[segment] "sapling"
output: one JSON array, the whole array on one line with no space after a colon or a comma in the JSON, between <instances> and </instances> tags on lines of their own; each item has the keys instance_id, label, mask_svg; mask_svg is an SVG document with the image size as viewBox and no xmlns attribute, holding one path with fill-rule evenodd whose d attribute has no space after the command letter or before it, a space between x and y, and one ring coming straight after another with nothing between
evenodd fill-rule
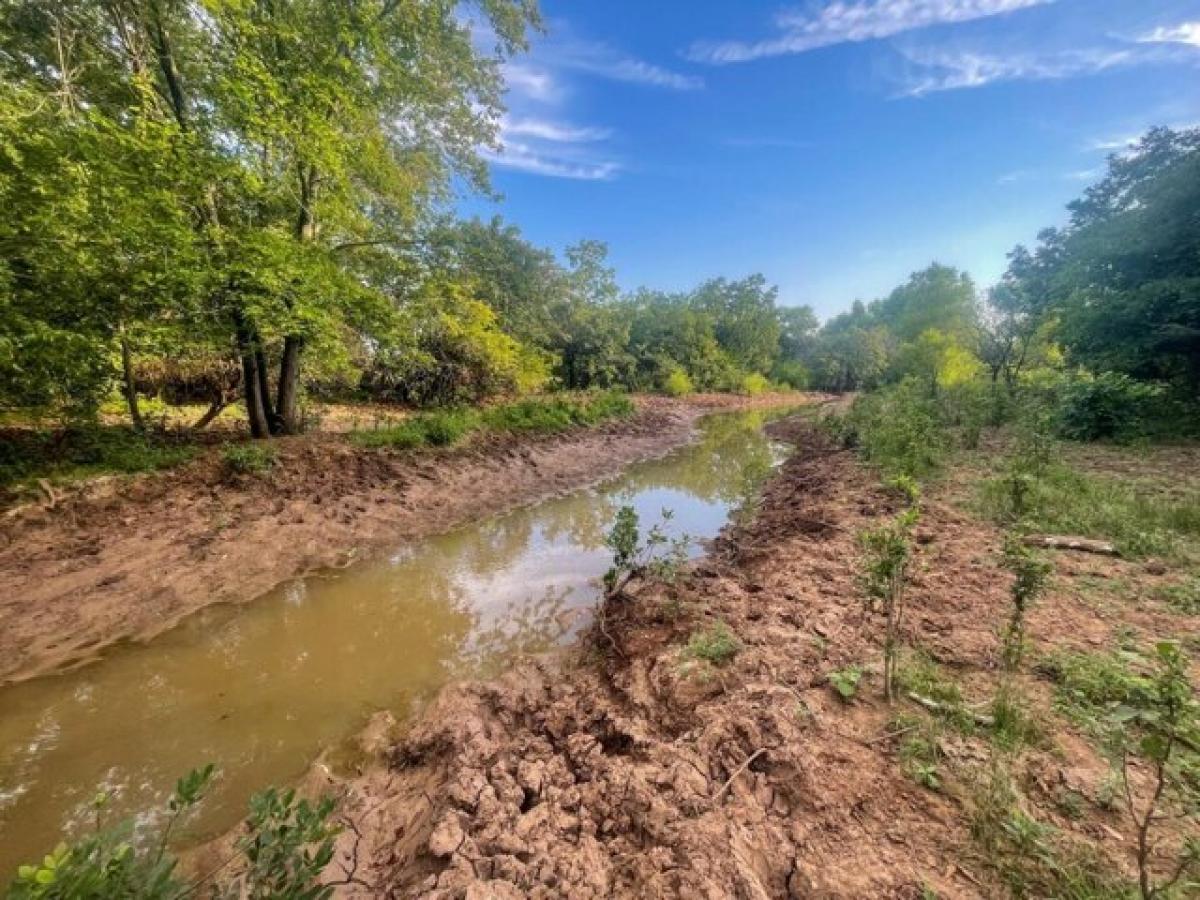
<instances>
[{"instance_id":1,"label":"sapling","mask_svg":"<svg viewBox=\"0 0 1200 900\"><path fill-rule=\"evenodd\" d=\"M875 610L875 600L881 603L886 622L884 650L884 694L889 703L895 700L895 674L899 635L908 571L912 554L912 531L919 518L919 493L915 483L910 478L900 478L889 485L900 491L908 501L908 507L887 525L859 533L859 542L865 553L864 568L861 578L869 612Z\"/></svg>"},{"instance_id":2,"label":"sapling","mask_svg":"<svg viewBox=\"0 0 1200 900\"><path fill-rule=\"evenodd\" d=\"M1123 804L1135 831L1141 900L1164 897L1183 881L1200 877L1200 837L1186 837L1171 868L1156 880L1150 864L1159 849L1154 832L1155 826L1168 821L1195 821L1200 812L1200 707L1189 678L1187 657L1174 642L1159 642L1155 648L1155 670L1142 687L1114 712L1110 741L1123 795ZM1140 791L1130 778L1133 759L1141 758L1147 776Z\"/></svg>"},{"instance_id":3,"label":"sapling","mask_svg":"<svg viewBox=\"0 0 1200 900\"><path fill-rule=\"evenodd\" d=\"M1051 566L1039 555L1023 544L1019 535L1010 534L1005 539L1003 566L1015 575L1011 589L1012 609L1003 637L1002 659L1005 671L1011 674L1019 669L1026 647L1026 614L1043 592L1051 571Z\"/></svg>"},{"instance_id":4,"label":"sapling","mask_svg":"<svg viewBox=\"0 0 1200 900\"><path fill-rule=\"evenodd\" d=\"M661 522L654 524L642 542L638 514L632 506L622 506L618 511L612 528L606 538L606 544L614 552L612 565L604 576L605 598L612 599L619 596L633 578L649 576L672 582L687 557L690 538L685 534L673 539L666 534L665 525L673 519L673 512L668 509L661 510Z\"/></svg>"}]
</instances>

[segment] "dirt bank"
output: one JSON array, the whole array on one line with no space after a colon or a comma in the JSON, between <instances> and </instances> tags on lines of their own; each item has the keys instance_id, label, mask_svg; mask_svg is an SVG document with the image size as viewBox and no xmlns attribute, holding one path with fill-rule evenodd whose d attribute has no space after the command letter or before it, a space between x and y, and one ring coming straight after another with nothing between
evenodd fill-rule
<instances>
[{"instance_id":1,"label":"dirt bank","mask_svg":"<svg viewBox=\"0 0 1200 900\"><path fill-rule=\"evenodd\" d=\"M182 469L163 474L98 480L51 505L25 509L3 520L0 543L0 685L91 660L102 649L122 639L148 640L206 604L249 601L282 581L313 569L342 565L373 550L452 528L463 522L584 485L613 474L635 460L662 454L689 440L696 417L715 409L784 402L781 397L751 399L716 396L676 400L643 398L633 419L550 437L481 437L456 450L416 454L360 450L337 436L323 435L277 441L279 462L268 476L228 477L214 452Z\"/></svg>"},{"instance_id":2,"label":"dirt bank","mask_svg":"<svg viewBox=\"0 0 1200 900\"><path fill-rule=\"evenodd\" d=\"M333 871L353 870L346 894L410 898L627 897L981 898L1010 895L993 862L970 836L973 791L991 753L986 736L944 732L937 739L938 778L925 785L904 770L902 743L920 724L896 725L897 712L929 722L926 712L910 702L891 708L879 697L881 620L864 611L856 581L856 532L894 513L895 502L853 456L793 419L785 427L801 446L768 485L755 519L727 530L711 553L673 586L643 585L637 596L609 609L606 638L593 634L570 659L533 659L497 682L450 687L403 736L392 735L383 721L362 738L378 762L352 781L336 784L322 767L315 767L310 788L340 790L346 824ZM968 706L979 708L995 691L1000 627L1008 610L1008 577L997 563L1000 534L935 496L925 504L904 639L961 682ZM1103 866L1129 875L1133 840L1120 813L1097 800L1106 765L1076 730L1054 714L1047 685L1031 675L1026 688L1046 733L1041 742L1009 760L1024 811L1098 853ZM1087 603L1058 586L1034 619L1033 640L1040 649L1063 642L1090 616ZM717 667L687 656L689 634L725 622L742 645L733 660ZM830 688L827 675L855 664L866 670L857 698L845 703ZM1059 564L1066 575L1091 561L1068 555ZM1061 799L1068 788L1082 798L1069 810Z\"/></svg>"}]
</instances>

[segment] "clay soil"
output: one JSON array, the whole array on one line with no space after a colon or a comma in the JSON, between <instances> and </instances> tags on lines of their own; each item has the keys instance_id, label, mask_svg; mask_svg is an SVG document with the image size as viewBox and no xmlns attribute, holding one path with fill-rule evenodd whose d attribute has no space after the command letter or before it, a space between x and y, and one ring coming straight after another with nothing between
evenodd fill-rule
<instances>
[{"instance_id":1,"label":"clay soil","mask_svg":"<svg viewBox=\"0 0 1200 900\"><path fill-rule=\"evenodd\" d=\"M0 522L0 685L91 661L105 648L120 640L148 640L207 604L250 601L282 581L315 569L341 566L368 553L451 528L475 518L580 487L613 474L633 461L663 454L691 439L695 419L709 411L763 404L798 403L795 396L750 398L699 396L682 401L640 397L634 418L553 436L486 436L444 452L365 451L330 433L277 441L277 463L267 475L232 477L223 468L215 450L182 468L165 474L95 480L49 502L11 511Z\"/></svg>"},{"instance_id":2,"label":"clay soil","mask_svg":"<svg viewBox=\"0 0 1200 900\"><path fill-rule=\"evenodd\" d=\"M940 781L933 788L904 773L897 712L921 720L929 714L909 701L890 707L880 698L881 617L865 612L856 580L857 532L889 518L899 502L880 487L878 477L799 418L777 424L777 436L797 441L797 450L768 483L755 516L726 530L711 552L672 585L645 583L607 606L604 621L567 657L530 659L497 681L450 687L402 734L382 718L361 737L365 758L359 774L345 781L318 765L309 788L340 791L343 831L332 872L347 895L443 898L591 897L686 898L978 898L1010 895L971 833L972 786L992 752L986 736L948 733L940 741ZM982 708L995 691L1001 626L1009 610L1009 577L999 565L1000 533L965 512L948 487L926 499L903 637L963 687L968 707ZM1044 736L1010 761L1024 811L1097 854L1097 866L1130 876L1134 844L1126 819L1098 799L1107 767L1089 741L1054 711L1051 686L1031 669L1024 687ZM1034 654L1056 646L1106 644L1121 623L1113 607L1098 608L1078 588L1082 575L1152 579L1141 564L1061 553L1053 591L1030 622ZM742 649L723 666L704 662L685 650L690 636L721 621L736 635ZM854 665L866 670L857 696L847 703L830 688L828 674ZM1197 624L1144 608L1134 614L1150 637ZM1066 791L1078 796L1078 806L1062 802Z\"/></svg>"}]
</instances>

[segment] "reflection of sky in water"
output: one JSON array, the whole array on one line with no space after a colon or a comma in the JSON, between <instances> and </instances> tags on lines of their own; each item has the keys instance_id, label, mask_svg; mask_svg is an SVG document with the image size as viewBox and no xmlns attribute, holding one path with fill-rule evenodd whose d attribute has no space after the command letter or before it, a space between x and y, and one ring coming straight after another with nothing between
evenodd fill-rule
<instances>
[{"instance_id":1,"label":"reflection of sky in water","mask_svg":"<svg viewBox=\"0 0 1200 900\"><path fill-rule=\"evenodd\" d=\"M608 484L495 517L398 551L385 559L289 583L247 607L207 609L150 644L122 647L94 666L0 691L0 883L19 860L32 859L57 841L59 830L90 824L88 804L99 786L118 796L113 814L133 814L159 802L180 774L207 761L217 761L223 772L200 829L230 827L253 789L298 776L318 752L356 730L371 712L387 708L403 718L450 678L499 670L514 653L540 650L572 636L585 623L610 557L603 540L619 505L632 504L646 529L659 520L662 508L674 511L667 533L711 538L778 457L760 432L761 414L737 414L708 419L703 441L661 460L638 464Z\"/></svg>"}]
</instances>

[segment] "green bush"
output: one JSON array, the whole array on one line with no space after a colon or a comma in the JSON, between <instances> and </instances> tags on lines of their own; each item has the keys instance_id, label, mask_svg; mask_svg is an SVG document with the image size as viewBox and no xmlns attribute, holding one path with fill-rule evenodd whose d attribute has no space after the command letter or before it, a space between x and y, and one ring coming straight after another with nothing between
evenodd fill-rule
<instances>
[{"instance_id":1,"label":"green bush","mask_svg":"<svg viewBox=\"0 0 1200 900\"><path fill-rule=\"evenodd\" d=\"M771 387L770 381L764 376L758 373L751 373L743 377L741 384L741 392L749 396L758 396L768 391Z\"/></svg>"},{"instance_id":2,"label":"green bush","mask_svg":"<svg viewBox=\"0 0 1200 900\"><path fill-rule=\"evenodd\" d=\"M269 444L261 443L226 444L221 453L222 461L227 471L233 474L243 475L248 474L264 474L272 468L276 461L275 448Z\"/></svg>"},{"instance_id":3,"label":"green bush","mask_svg":"<svg viewBox=\"0 0 1200 900\"><path fill-rule=\"evenodd\" d=\"M56 431L26 431L0 437L0 486L34 478L62 475L74 477L112 473L129 474L167 469L183 464L194 457L198 448L171 435L154 431L143 433L130 428L95 425L79 425Z\"/></svg>"},{"instance_id":4,"label":"green bush","mask_svg":"<svg viewBox=\"0 0 1200 900\"><path fill-rule=\"evenodd\" d=\"M670 369L663 380L662 387L663 392L670 396L678 397L692 393L694 389L693 381L682 368L675 367Z\"/></svg>"},{"instance_id":5,"label":"green bush","mask_svg":"<svg viewBox=\"0 0 1200 900\"><path fill-rule=\"evenodd\" d=\"M811 382L811 374L804 364L796 360L779 360L771 370L771 380L796 390L807 390Z\"/></svg>"},{"instance_id":6,"label":"green bush","mask_svg":"<svg viewBox=\"0 0 1200 900\"><path fill-rule=\"evenodd\" d=\"M940 419L937 404L923 384L907 378L898 384L857 398L842 427L844 434L853 434L854 440L869 461L879 466L886 475L905 475L916 478L931 474L941 463L947 441Z\"/></svg>"},{"instance_id":7,"label":"green bush","mask_svg":"<svg viewBox=\"0 0 1200 900\"><path fill-rule=\"evenodd\" d=\"M1134 380L1123 374L1109 372L1092 377L1082 377L1070 380L1063 387L1059 403L1060 430L1063 436L1074 440L1089 441L1104 439L1128 441L1146 436L1165 393L1163 386Z\"/></svg>"},{"instance_id":8,"label":"green bush","mask_svg":"<svg viewBox=\"0 0 1200 900\"><path fill-rule=\"evenodd\" d=\"M210 764L181 778L168 804L160 833L135 840L132 821L106 829L99 820L108 798L101 793L93 803L97 824L94 832L71 845L62 843L37 863L20 866L7 896L16 900L176 900L189 896L231 896L251 898L292 898L296 900L326 900L334 890L319 881L333 854L333 839L337 830L328 821L335 807L331 798L313 804L295 798L295 792L270 789L251 798L246 833L235 843L245 865L228 886L213 883L220 870L214 871L198 880L181 878L177 873L177 861L167 848L174 828L194 810L203 799L216 773Z\"/></svg>"}]
</instances>

